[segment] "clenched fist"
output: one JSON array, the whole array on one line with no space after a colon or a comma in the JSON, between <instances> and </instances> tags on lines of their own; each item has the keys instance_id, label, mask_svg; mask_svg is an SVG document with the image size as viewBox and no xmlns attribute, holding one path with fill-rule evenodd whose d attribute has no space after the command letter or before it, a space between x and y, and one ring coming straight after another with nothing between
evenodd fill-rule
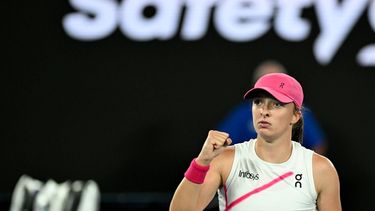
<instances>
[{"instance_id":1,"label":"clenched fist","mask_svg":"<svg viewBox=\"0 0 375 211\"><path fill-rule=\"evenodd\" d=\"M224 151L225 148L232 143L232 141L229 137L229 134L224 132L214 130L210 130L200 153L196 160L199 164L204 165L209 165L214 158Z\"/></svg>"}]
</instances>

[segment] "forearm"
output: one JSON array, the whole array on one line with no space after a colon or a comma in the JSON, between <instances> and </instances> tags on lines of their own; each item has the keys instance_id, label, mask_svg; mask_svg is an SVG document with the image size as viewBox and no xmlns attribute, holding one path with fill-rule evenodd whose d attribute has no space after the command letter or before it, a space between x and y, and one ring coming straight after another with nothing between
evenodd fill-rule
<instances>
[{"instance_id":1,"label":"forearm","mask_svg":"<svg viewBox=\"0 0 375 211\"><path fill-rule=\"evenodd\" d=\"M193 211L197 209L198 200L201 188L202 185L191 182L185 178L184 178L179 185L176 190L172 199L170 206L170 211Z\"/></svg>"},{"instance_id":2,"label":"forearm","mask_svg":"<svg viewBox=\"0 0 375 211\"><path fill-rule=\"evenodd\" d=\"M225 133L217 131L210 131L203 147L198 157L192 161L184 176L185 176L177 188L172 199L170 206L170 211L189 211L202 210L211 201L222 181L220 171L216 164L210 163L215 160L213 159L225 150L226 146L232 142L228 137L229 135Z\"/></svg>"}]
</instances>

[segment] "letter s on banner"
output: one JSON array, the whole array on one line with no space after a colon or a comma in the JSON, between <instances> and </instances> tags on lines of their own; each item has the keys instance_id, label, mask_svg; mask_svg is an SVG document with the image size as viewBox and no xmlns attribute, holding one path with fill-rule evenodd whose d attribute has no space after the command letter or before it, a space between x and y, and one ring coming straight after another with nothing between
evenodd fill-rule
<instances>
[{"instance_id":1,"label":"letter s on banner","mask_svg":"<svg viewBox=\"0 0 375 211\"><path fill-rule=\"evenodd\" d=\"M76 12L65 15L63 19L63 27L67 34L71 37L79 40L88 41L98 40L106 37L110 35L116 29L117 23L117 4L115 0L70 0L71 6L81 12ZM87 13L95 15L93 17L89 17Z\"/></svg>"}]
</instances>

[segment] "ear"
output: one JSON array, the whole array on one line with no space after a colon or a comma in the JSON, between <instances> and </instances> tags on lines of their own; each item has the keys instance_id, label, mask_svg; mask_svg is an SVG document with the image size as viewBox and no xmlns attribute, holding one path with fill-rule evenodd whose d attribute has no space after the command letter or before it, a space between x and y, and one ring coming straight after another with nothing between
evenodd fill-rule
<instances>
[{"instance_id":1,"label":"ear","mask_svg":"<svg viewBox=\"0 0 375 211\"><path fill-rule=\"evenodd\" d=\"M299 109L298 111L294 111L293 114L291 125L292 123L292 125L298 122L300 119L302 115L302 113Z\"/></svg>"}]
</instances>

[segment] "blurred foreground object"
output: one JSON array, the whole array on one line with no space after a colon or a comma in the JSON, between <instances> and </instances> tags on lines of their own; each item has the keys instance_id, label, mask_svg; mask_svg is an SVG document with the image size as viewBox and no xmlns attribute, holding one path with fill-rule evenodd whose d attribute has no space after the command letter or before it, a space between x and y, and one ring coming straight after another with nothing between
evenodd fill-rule
<instances>
[{"instance_id":1,"label":"blurred foreground object","mask_svg":"<svg viewBox=\"0 0 375 211\"><path fill-rule=\"evenodd\" d=\"M100 207L100 193L99 188L96 182L91 180L85 181L67 181L60 184L51 179L44 183L27 175L21 176L14 189L11 200L10 211L99 211Z\"/></svg>"}]
</instances>

